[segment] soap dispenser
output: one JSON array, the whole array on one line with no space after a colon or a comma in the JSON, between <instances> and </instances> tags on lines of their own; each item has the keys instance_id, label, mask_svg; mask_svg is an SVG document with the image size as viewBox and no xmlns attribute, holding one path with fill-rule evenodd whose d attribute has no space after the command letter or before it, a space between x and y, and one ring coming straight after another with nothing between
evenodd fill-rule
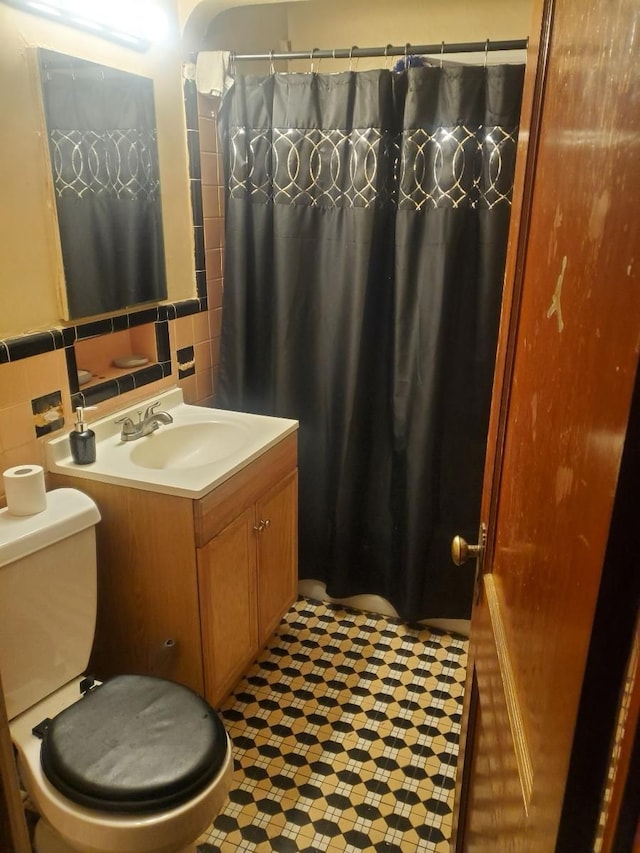
<instances>
[{"instance_id":1,"label":"soap dispenser","mask_svg":"<svg viewBox=\"0 0 640 853\"><path fill-rule=\"evenodd\" d=\"M74 463L82 465L94 463L96 459L96 448L95 433L89 428L84 420L84 408L79 405L76 409L76 422L74 428L69 437L71 453Z\"/></svg>"}]
</instances>

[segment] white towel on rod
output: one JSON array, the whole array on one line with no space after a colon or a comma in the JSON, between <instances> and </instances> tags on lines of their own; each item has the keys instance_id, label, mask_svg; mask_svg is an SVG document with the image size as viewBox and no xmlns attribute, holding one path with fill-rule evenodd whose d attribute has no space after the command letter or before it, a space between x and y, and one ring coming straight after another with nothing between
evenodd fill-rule
<instances>
[{"instance_id":1,"label":"white towel on rod","mask_svg":"<svg viewBox=\"0 0 640 853\"><path fill-rule=\"evenodd\" d=\"M203 94L221 96L232 86L233 80L230 74L230 51L203 51L198 54L196 64L196 86L198 91Z\"/></svg>"}]
</instances>

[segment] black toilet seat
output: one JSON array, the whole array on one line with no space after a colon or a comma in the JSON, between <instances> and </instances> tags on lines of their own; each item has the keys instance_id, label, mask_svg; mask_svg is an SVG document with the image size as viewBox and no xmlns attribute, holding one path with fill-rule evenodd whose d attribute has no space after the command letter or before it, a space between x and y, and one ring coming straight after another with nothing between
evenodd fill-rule
<instances>
[{"instance_id":1,"label":"black toilet seat","mask_svg":"<svg viewBox=\"0 0 640 853\"><path fill-rule=\"evenodd\" d=\"M57 789L71 800L92 809L119 812L143 812L167 810L192 798L214 778L224 763L228 749L225 729L217 714L205 700L184 686L153 676L120 675L106 681L52 719L43 737L41 749L41 763L46 777Z\"/></svg>"}]
</instances>

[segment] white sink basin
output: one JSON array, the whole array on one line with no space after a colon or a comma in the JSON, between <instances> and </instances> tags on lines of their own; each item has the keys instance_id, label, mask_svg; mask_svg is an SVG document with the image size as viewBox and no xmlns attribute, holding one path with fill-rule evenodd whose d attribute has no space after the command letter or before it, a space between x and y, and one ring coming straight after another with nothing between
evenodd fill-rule
<instances>
[{"instance_id":1,"label":"white sink basin","mask_svg":"<svg viewBox=\"0 0 640 853\"><path fill-rule=\"evenodd\" d=\"M225 423L221 421L163 426L148 436L129 443L131 448L129 456L132 463L145 468L156 469L189 469L217 462L239 452L247 443L251 434L246 425Z\"/></svg>"},{"instance_id":2,"label":"white sink basin","mask_svg":"<svg viewBox=\"0 0 640 853\"><path fill-rule=\"evenodd\" d=\"M189 497L197 499L227 479L298 428L298 421L188 405L184 403L181 389L175 388L91 423L90 427L96 434L96 462L89 465L76 465L71 458L68 433L53 439L46 445L47 467L51 471L84 479L91 479L144 490ZM160 426L150 435L126 442L121 440L121 425L114 423L118 418L129 417L138 422L138 412L158 401L157 410L167 412L174 418L172 423Z\"/></svg>"}]
</instances>

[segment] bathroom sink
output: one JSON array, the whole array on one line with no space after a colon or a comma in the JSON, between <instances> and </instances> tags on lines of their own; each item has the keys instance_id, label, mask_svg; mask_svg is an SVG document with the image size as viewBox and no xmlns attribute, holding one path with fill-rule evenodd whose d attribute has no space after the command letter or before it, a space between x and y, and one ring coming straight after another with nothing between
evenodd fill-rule
<instances>
[{"instance_id":1,"label":"bathroom sink","mask_svg":"<svg viewBox=\"0 0 640 853\"><path fill-rule=\"evenodd\" d=\"M90 479L132 488L199 499L298 429L298 422L293 420L184 404L182 389L174 388L89 423L96 436L96 459L94 463L83 465L75 464L71 456L68 432L49 441L46 446L47 468L52 472L82 479ZM139 421L140 413L157 402L156 411L170 413L173 422L162 424L151 434L129 441L121 440L122 419L129 417L135 424Z\"/></svg>"},{"instance_id":2,"label":"bathroom sink","mask_svg":"<svg viewBox=\"0 0 640 853\"><path fill-rule=\"evenodd\" d=\"M216 462L237 453L247 442L250 433L246 426L215 421L161 427L150 435L131 443L130 459L133 464L149 469L179 469L194 468Z\"/></svg>"}]
</instances>

